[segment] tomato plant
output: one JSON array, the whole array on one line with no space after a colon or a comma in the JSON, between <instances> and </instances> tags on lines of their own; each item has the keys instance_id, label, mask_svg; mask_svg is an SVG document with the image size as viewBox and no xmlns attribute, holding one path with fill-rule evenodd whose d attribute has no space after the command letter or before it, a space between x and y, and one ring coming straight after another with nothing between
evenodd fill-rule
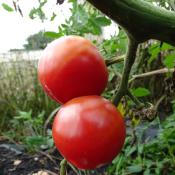
<instances>
[{"instance_id":1,"label":"tomato plant","mask_svg":"<svg viewBox=\"0 0 175 175\"><path fill-rule=\"evenodd\" d=\"M76 36L64 36L54 41L48 45L44 51L40 60L39 59L38 72L39 79L46 93L59 103L64 103L73 98L81 96L92 95L100 95L106 87L108 76L107 68L104 61L102 57L99 53L96 47L88 40L82 37Z\"/></svg>"},{"instance_id":2,"label":"tomato plant","mask_svg":"<svg viewBox=\"0 0 175 175\"><path fill-rule=\"evenodd\" d=\"M94 169L107 163L111 162L117 155L121 150L124 143L125 137L125 125L124 120L119 112L113 104L109 101L99 96L85 96L81 97L75 98L64 104L57 114L54 120L52 131L54 142L57 148L64 157L71 163L77 167L81 169Z\"/></svg>"}]
</instances>

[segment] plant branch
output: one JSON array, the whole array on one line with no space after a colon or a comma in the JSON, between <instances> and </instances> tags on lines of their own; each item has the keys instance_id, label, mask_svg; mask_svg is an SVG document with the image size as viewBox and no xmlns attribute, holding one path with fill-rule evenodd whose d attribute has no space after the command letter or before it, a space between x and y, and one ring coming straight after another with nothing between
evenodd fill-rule
<instances>
[{"instance_id":1,"label":"plant branch","mask_svg":"<svg viewBox=\"0 0 175 175\"><path fill-rule=\"evenodd\" d=\"M132 80L131 78L130 82L136 79L141 78L142 78L155 75L167 73L171 73L175 71L175 69L173 68L171 69L165 68L161 69L160 69L148 72L137 75L132 75Z\"/></svg>"},{"instance_id":2,"label":"plant branch","mask_svg":"<svg viewBox=\"0 0 175 175\"><path fill-rule=\"evenodd\" d=\"M66 159L63 159L60 164L60 175L66 175L67 174L66 171L67 162Z\"/></svg>"},{"instance_id":3,"label":"plant branch","mask_svg":"<svg viewBox=\"0 0 175 175\"><path fill-rule=\"evenodd\" d=\"M129 41L127 53L124 66L122 77L121 83L119 89L117 93L114 97L113 99L113 103L117 106L123 96L127 93L128 85L129 76L131 69L136 57L136 54L138 46L138 42L134 39L129 37Z\"/></svg>"},{"instance_id":4,"label":"plant branch","mask_svg":"<svg viewBox=\"0 0 175 175\"><path fill-rule=\"evenodd\" d=\"M110 66L117 63L124 61L124 59L125 55L122 55L118 57L114 57L113 59L107 60L105 62L107 66Z\"/></svg>"},{"instance_id":5,"label":"plant branch","mask_svg":"<svg viewBox=\"0 0 175 175\"><path fill-rule=\"evenodd\" d=\"M44 124L43 131L43 135L46 136L47 132L47 127L50 122L56 114L60 108L60 105L59 107L52 111L52 112L47 119Z\"/></svg>"},{"instance_id":6,"label":"plant branch","mask_svg":"<svg viewBox=\"0 0 175 175\"><path fill-rule=\"evenodd\" d=\"M132 101L136 104L138 109L140 109L145 106L145 105L138 100L129 90L127 90L127 94Z\"/></svg>"},{"instance_id":7,"label":"plant branch","mask_svg":"<svg viewBox=\"0 0 175 175\"><path fill-rule=\"evenodd\" d=\"M68 164L77 175L79 174L78 170L70 163L68 161Z\"/></svg>"},{"instance_id":8,"label":"plant branch","mask_svg":"<svg viewBox=\"0 0 175 175\"><path fill-rule=\"evenodd\" d=\"M152 4L148 2L141 0L99 0L87 0L92 4L96 7L96 8L100 10L109 17L119 24L128 34L129 35L136 39L139 43L146 41L150 39L156 39L170 44L175 45L175 12L169 11L165 9L155 6Z\"/></svg>"},{"instance_id":9,"label":"plant branch","mask_svg":"<svg viewBox=\"0 0 175 175\"><path fill-rule=\"evenodd\" d=\"M160 98L156 103L154 106L154 108L157 112L159 106L164 99L166 98L166 95L164 95L161 97Z\"/></svg>"}]
</instances>

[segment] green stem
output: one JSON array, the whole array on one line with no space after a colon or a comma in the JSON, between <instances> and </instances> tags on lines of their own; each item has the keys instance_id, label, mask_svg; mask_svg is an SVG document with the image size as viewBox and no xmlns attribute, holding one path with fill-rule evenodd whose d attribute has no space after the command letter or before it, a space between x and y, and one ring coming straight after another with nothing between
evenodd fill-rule
<instances>
[{"instance_id":1,"label":"green stem","mask_svg":"<svg viewBox=\"0 0 175 175\"><path fill-rule=\"evenodd\" d=\"M128 49L125 61L122 77L121 83L119 89L117 93L114 97L113 100L113 102L117 107L121 99L127 92L128 86L128 82L130 73L132 66L134 63L136 56L136 54L138 46L138 42L134 39L130 37L129 36L129 40Z\"/></svg>"},{"instance_id":2,"label":"green stem","mask_svg":"<svg viewBox=\"0 0 175 175\"><path fill-rule=\"evenodd\" d=\"M66 159L63 159L60 164L60 175L66 175L67 174L66 171L67 162Z\"/></svg>"},{"instance_id":3,"label":"green stem","mask_svg":"<svg viewBox=\"0 0 175 175\"><path fill-rule=\"evenodd\" d=\"M139 101L138 98L137 98L134 96L133 95L129 90L127 90L127 94L132 101L137 105L137 109L138 107L139 109L145 106L144 105L144 104Z\"/></svg>"},{"instance_id":4,"label":"green stem","mask_svg":"<svg viewBox=\"0 0 175 175\"><path fill-rule=\"evenodd\" d=\"M124 28L126 32L134 38L141 43L150 39L156 39L170 44L175 45L175 12L169 11L159 7L155 6L151 3L147 2L143 0L87 0L91 3L98 9L102 11L105 14L116 22L123 28Z\"/></svg>"}]
</instances>

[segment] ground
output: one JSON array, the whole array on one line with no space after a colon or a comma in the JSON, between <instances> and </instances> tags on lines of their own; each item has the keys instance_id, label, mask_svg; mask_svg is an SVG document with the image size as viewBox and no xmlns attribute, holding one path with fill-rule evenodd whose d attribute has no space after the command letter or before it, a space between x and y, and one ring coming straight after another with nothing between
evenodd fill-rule
<instances>
[{"instance_id":1,"label":"ground","mask_svg":"<svg viewBox=\"0 0 175 175\"><path fill-rule=\"evenodd\" d=\"M36 153L38 154L31 154L20 151L20 147L14 146L13 144L9 144L5 143L5 144L1 142L0 147L0 175L57 175L59 171L58 166L59 168L59 161L58 159L62 157L58 156L58 158L52 158L54 157L53 155L55 151L50 155L45 151L46 152L41 151Z\"/></svg>"},{"instance_id":2,"label":"ground","mask_svg":"<svg viewBox=\"0 0 175 175\"><path fill-rule=\"evenodd\" d=\"M49 150L37 151L38 152L34 154L30 153L27 153L21 145L18 145L4 141L0 141L0 175L58 175L59 173L59 168L60 160L62 160L61 156L56 149ZM97 175L106 175L104 168L104 167L99 169L99 170L92 173L90 174ZM69 167L68 168L68 174L66 175L76 175L78 174Z\"/></svg>"}]
</instances>

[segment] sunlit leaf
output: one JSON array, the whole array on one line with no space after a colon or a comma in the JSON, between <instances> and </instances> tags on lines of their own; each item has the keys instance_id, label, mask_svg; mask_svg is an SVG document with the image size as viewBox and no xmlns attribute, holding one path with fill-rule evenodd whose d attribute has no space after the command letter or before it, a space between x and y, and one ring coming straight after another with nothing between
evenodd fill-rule
<instances>
[{"instance_id":1,"label":"sunlit leaf","mask_svg":"<svg viewBox=\"0 0 175 175\"><path fill-rule=\"evenodd\" d=\"M49 32L45 32L44 35L51 38L58 38L62 36L60 33L59 33L48 31Z\"/></svg>"},{"instance_id":2,"label":"sunlit leaf","mask_svg":"<svg viewBox=\"0 0 175 175\"><path fill-rule=\"evenodd\" d=\"M140 88L132 89L132 94L137 97L142 97L150 95L150 91L149 90L145 88L139 87Z\"/></svg>"},{"instance_id":3,"label":"sunlit leaf","mask_svg":"<svg viewBox=\"0 0 175 175\"><path fill-rule=\"evenodd\" d=\"M7 11L9 12L13 12L15 10L7 4L6 3L2 3L2 7Z\"/></svg>"},{"instance_id":4,"label":"sunlit leaf","mask_svg":"<svg viewBox=\"0 0 175 175\"><path fill-rule=\"evenodd\" d=\"M175 65L175 54L171 54L167 56L164 61L164 65L168 68L173 68Z\"/></svg>"}]
</instances>

